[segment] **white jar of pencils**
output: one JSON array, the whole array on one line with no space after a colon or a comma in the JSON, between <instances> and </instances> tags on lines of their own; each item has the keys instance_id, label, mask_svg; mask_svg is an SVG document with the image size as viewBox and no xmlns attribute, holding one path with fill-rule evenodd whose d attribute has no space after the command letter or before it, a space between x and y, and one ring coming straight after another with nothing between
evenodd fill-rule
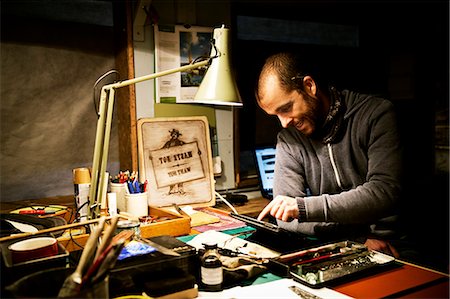
<instances>
[{"instance_id":1,"label":"white jar of pencils","mask_svg":"<svg viewBox=\"0 0 450 299\"><path fill-rule=\"evenodd\" d=\"M129 193L125 194L126 208L126 212L136 217L144 216L148 216L149 211L147 196L147 192L142 192L140 193Z\"/></svg>"}]
</instances>

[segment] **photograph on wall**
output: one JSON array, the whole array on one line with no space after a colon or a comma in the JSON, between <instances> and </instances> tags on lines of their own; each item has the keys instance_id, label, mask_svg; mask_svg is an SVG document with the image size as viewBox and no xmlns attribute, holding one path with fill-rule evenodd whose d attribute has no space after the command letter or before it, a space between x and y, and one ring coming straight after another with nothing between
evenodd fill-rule
<instances>
[{"instance_id":1,"label":"photograph on wall","mask_svg":"<svg viewBox=\"0 0 450 299\"><path fill-rule=\"evenodd\" d=\"M183 205L211 206L215 204L214 185L213 176L211 147L209 135L209 125L206 117L201 116L197 117L184 117L140 119L138 123L138 140L140 179L141 183L147 181L148 201L150 205L158 207L170 206L174 204Z\"/></svg>"},{"instance_id":2,"label":"photograph on wall","mask_svg":"<svg viewBox=\"0 0 450 299\"><path fill-rule=\"evenodd\" d=\"M195 62L199 62L210 55L213 28L194 26L186 27L181 25L171 26L157 26L155 28L155 71L159 72L184 66ZM192 101L204 76L205 69L198 69L194 71L178 72L155 79L156 89L156 103L179 103Z\"/></svg>"}]
</instances>

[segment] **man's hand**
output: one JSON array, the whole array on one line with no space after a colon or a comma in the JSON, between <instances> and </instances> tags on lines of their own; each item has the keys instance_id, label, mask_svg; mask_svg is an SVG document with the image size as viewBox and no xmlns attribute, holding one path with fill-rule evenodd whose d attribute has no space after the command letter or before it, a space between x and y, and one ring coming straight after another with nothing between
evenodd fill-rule
<instances>
[{"instance_id":1,"label":"man's hand","mask_svg":"<svg viewBox=\"0 0 450 299\"><path fill-rule=\"evenodd\" d=\"M291 221L298 218L299 214L298 206L297 204L297 200L294 198L286 196L279 195L275 198L262 210L257 219L262 220L265 216L269 214L278 219L286 222Z\"/></svg>"},{"instance_id":2,"label":"man's hand","mask_svg":"<svg viewBox=\"0 0 450 299\"><path fill-rule=\"evenodd\" d=\"M364 245L366 245L369 250L373 250L377 251L393 256L398 259L399 255L396 249L388 242L382 240L376 239L367 239Z\"/></svg>"}]
</instances>

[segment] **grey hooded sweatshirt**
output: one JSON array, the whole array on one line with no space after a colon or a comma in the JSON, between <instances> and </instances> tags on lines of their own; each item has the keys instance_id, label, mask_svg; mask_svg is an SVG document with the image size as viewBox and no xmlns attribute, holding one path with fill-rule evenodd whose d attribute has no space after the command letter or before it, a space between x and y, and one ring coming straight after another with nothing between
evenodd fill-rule
<instances>
[{"instance_id":1,"label":"grey hooded sweatshirt","mask_svg":"<svg viewBox=\"0 0 450 299\"><path fill-rule=\"evenodd\" d=\"M283 129L278 135L274 181L274 196L283 195L297 198L300 214L299 219L289 222L278 221L279 225L288 230L314 236L339 239L344 238L352 239L365 238L370 235L386 238L394 238L397 224L396 210L400 196L401 150L393 104L388 100L345 90L340 93L343 106L341 115L339 132L332 138L320 139L308 138L293 127Z\"/></svg>"}]
</instances>

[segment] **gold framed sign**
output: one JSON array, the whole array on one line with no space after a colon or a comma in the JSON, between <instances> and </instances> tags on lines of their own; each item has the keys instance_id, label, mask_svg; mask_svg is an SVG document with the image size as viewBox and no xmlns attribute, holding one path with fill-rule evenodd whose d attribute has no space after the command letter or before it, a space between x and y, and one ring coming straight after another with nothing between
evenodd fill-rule
<instances>
[{"instance_id":1,"label":"gold framed sign","mask_svg":"<svg viewBox=\"0 0 450 299\"><path fill-rule=\"evenodd\" d=\"M151 206L162 207L174 205L211 206L215 205L214 182L211 147L208 120L204 115L194 117L153 118L139 119L138 124L139 175L141 183L147 181L148 202Z\"/></svg>"}]
</instances>

